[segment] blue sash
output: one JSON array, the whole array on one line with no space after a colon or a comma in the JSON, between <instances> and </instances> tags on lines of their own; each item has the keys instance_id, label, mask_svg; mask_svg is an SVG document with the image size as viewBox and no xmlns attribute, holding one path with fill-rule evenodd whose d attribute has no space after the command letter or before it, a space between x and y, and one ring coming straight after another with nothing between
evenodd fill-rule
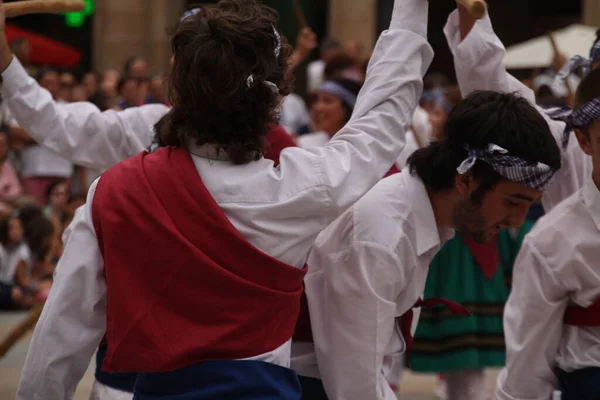
<instances>
[{"instance_id":1,"label":"blue sash","mask_svg":"<svg viewBox=\"0 0 600 400\"><path fill-rule=\"evenodd\" d=\"M106 347L100 347L97 352L96 357L96 364L95 379L100 383L111 388L130 393L134 393L134 386L136 381L137 373L111 373L102 371L101 369L106 353Z\"/></svg>"},{"instance_id":2,"label":"blue sash","mask_svg":"<svg viewBox=\"0 0 600 400\"><path fill-rule=\"evenodd\" d=\"M313 378L301 376L298 376L302 389L302 400L328 400L324 387L321 380Z\"/></svg>"},{"instance_id":3,"label":"blue sash","mask_svg":"<svg viewBox=\"0 0 600 400\"><path fill-rule=\"evenodd\" d=\"M156 373L139 373L134 392L134 400L216 400L220 399L235 400L301 400L301 389L297 376L293 370L265 362L257 361L227 360L201 362L172 372Z\"/></svg>"},{"instance_id":4,"label":"blue sash","mask_svg":"<svg viewBox=\"0 0 600 400\"><path fill-rule=\"evenodd\" d=\"M561 400L595 400L600 399L600 367L591 367L578 370L568 373L561 370L557 370L556 373L559 385L559 389L562 393Z\"/></svg>"}]
</instances>

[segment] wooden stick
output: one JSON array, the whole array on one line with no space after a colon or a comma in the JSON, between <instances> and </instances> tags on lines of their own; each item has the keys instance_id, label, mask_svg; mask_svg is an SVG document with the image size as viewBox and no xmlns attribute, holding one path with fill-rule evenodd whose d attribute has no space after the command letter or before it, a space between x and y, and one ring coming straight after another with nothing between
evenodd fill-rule
<instances>
[{"instance_id":1,"label":"wooden stick","mask_svg":"<svg viewBox=\"0 0 600 400\"><path fill-rule=\"evenodd\" d=\"M69 12L80 12L85 10L85 3L80 0L75 0L71 1L67 0L30 0L26 1L22 1L4 4L4 8L6 17L14 17L32 14L59 14Z\"/></svg>"},{"instance_id":2,"label":"wooden stick","mask_svg":"<svg viewBox=\"0 0 600 400\"><path fill-rule=\"evenodd\" d=\"M485 0L455 0L459 3L466 7L469 11L472 16L477 19L480 19L484 17L487 9L487 4Z\"/></svg>"},{"instance_id":3,"label":"wooden stick","mask_svg":"<svg viewBox=\"0 0 600 400\"><path fill-rule=\"evenodd\" d=\"M292 5L297 21L300 30L308 26L305 16L301 7L297 0L292 0Z\"/></svg>"},{"instance_id":4,"label":"wooden stick","mask_svg":"<svg viewBox=\"0 0 600 400\"><path fill-rule=\"evenodd\" d=\"M0 358L2 358L28 331L34 327L38 320L42 312L44 303L37 305L30 311L25 320L17 325L0 343Z\"/></svg>"}]
</instances>

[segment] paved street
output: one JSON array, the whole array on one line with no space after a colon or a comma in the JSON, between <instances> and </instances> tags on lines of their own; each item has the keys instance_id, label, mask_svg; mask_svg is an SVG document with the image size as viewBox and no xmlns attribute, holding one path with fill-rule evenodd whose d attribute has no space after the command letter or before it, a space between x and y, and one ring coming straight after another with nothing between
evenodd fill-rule
<instances>
[{"instance_id":1,"label":"paved street","mask_svg":"<svg viewBox=\"0 0 600 400\"><path fill-rule=\"evenodd\" d=\"M5 400L13 399L20 376L21 371L25 358L29 341L29 335L27 339L22 341L13 347L9 353L2 359L0 359L0 399ZM403 383L403 391L400 397L403 400L433 400L437 399L433 395L435 380L432 376L424 375L413 375L409 373L405 373ZM26 314L20 313L0 313L0 338L4 337L14 324L23 319ZM88 400L93 380L93 371L91 367L80 384L76 393L75 400ZM490 382L493 382L493 378L496 374L490 372Z\"/></svg>"}]
</instances>

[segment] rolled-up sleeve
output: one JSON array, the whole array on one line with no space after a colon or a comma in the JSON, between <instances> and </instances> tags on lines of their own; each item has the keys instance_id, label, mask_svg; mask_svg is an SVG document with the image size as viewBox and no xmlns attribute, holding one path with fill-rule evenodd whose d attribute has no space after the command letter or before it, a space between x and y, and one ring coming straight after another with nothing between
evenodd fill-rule
<instances>
[{"instance_id":1,"label":"rolled-up sleeve","mask_svg":"<svg viewBox=\"0 0 600 400\"><path fill-rule=\"evenodd\" d=\"M52 150L62 157L78 165L99 170L104 170L123 160L132 156L149 147L154 137L153 125L169 110L166 106L158 104L147 105L120 111L109 110L102 112L94 104L87 102L60 104L54 101L50 93L29 76L17 59L13 58L12 62L2 74L3 81L0 92L14 119L38 144Z\"/></svg>"}]
</instances>

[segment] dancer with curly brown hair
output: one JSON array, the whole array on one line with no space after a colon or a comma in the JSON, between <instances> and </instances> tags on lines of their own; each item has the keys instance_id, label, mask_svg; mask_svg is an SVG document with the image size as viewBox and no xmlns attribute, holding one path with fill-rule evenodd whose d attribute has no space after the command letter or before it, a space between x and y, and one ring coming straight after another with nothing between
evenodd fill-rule
<instances>
[{"instance_id":1,"label":"dancer with curly brown hair","mask_svg":"<svg viewBox=\"0 0 600 400\"><path fill-rule=\"evenodd\" d=\"M392 29L381 36L372 60L365 86L349 122L325 147L308 150L289 148L281 151L279 168L263 158L264 141L281 99L290 89L287 72L290 48L275 28L277 13L255 1L227 0L190 12L179 25L172 40L174 66L169 81L172 108L159 124L161 143L167 145L152 153L142 153L108 170L91 187L86 205L74 218L56 274L54 286L32 340L17 398L70 399L104 333L108 344L104 367L108 372L138 372L135 397L142 399L166 398L205 399L298 399L301 392L296 374L288 368L290 341L297 318L308 251L319 232L362 196L389 170L404 146L404 136L422 89L422 77L432 58L432 50L411 20L413 3L427 0L396 0Z\"/></svg>"}]
</instances>

